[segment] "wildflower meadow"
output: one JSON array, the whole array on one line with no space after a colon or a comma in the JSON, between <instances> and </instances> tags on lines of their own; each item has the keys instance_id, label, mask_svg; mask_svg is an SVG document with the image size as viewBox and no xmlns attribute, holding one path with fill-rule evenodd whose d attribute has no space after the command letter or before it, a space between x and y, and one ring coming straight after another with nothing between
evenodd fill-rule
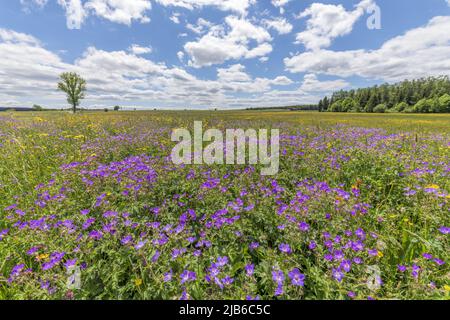
<instances>
[{"instance_id":1,"label":"wildflower meadow","mask_svg":"<svg viewBox=\"0 0 450 320\"><path fill-rule=\"evenodd\" d=\"M132 112L85 112L77 114L62 112L1 113L0 122L0 299L156 299L225 300L410 299L448 299L450 295L449 271L450 195L450 115L377 114L349 114L253 111L136 111ZM201 121L205 129L249 128L280 129L279 171L274 175L260 175L261 164L174 164L169 157L176 142L170 140L174 128L192 128L194 121Z\"/></svg>"}]
</instances>

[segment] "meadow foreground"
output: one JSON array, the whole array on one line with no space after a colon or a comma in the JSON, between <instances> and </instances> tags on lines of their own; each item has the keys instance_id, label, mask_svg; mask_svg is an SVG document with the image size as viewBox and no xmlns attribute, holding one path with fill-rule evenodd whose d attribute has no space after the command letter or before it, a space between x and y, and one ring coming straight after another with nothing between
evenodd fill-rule
<instances>
[{"instance_id":1,"label":"meadow foreground","mask_svg":"<svg viewBox=\"0 0 450 320\"><path fill-rule=\"evenodd\" d=\"M448 299L450 295L449 277L450 187L450 115L374 115L239 111L217 112L91 112L74 115L62 112L2 113L0 117L0 299ZM278 128L281 134L279 174L261 177L258 166L236 165L174 165L168 157L175 143L170 141L171 130L181 127L191 127L194 120L201 120L207 128Z\"/></svg>"}]
</instances>

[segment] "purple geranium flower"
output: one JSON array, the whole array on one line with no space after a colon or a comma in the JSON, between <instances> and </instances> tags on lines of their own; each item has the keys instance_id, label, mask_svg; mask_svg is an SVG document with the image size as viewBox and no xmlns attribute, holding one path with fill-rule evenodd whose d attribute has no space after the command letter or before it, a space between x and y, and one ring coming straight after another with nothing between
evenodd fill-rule
<instances>
[{"instance_id":1,"label":"purple geranium flower","mask_svg":"<svg viewBox=\"0 0 450 320\"><path fill-rule=\"evenodd\" d=\"M419 277L419 273L421 269L420 266L414 264L412 267L412 273L411 273L413 277L417 279Z\"/></svg>"},{"instance_id":2,"label":"purple geranium flower","mask_svg":"<svg viewBox=\"0 0 450 320\"><path fill-rule=\"evenodd\" d=\"M131 242L133 239L131 235L129 235L125 236L124 238L122 238L121 242L123 245L127 245L127 244L131 243Z\"/></svg>"},{"instance_id":3,"label":"purple geranium flower","mask_svg":"<svg viewBox=\"0 0 450 320\"><path fill-rule=\"evenodd\" d=\"M397 267L400 272L405 272L407 269L407 267L403 265L398 265Z\"/></svg>"},{"instance_id":4,"label":"purple geranium flower","mask_svg":"<svg viewBox=\"0 0 450 320\"><path fill-rule=\"evenodd\" d=\"M338 282L342 282L343 278L344 278L344 274L340 271L340 269L333 268L332 272L333 278L337 280Z\"/></svg>"},{"instance_id":5,"label":"purple geranium flower","mask_svg":"<svg viewBox=\"0 0 450 320\"><path fill-rule=\"evenodd\" d=\"M27 252L27 255L34 255L39 249L39 247L34 247L30 248Z\"/></svg>"},{"instance_id":6,"label":"purple geranium flower","mask_svg":"<svg viewBox=\"0 0 450 320\"><path fill-rule=\"evenodd\" d=\"M273 271L272 272L272 277L273 281L277 283L277 284L281 284L283 283L285 278L284 273L280 270L275 270Z\"/></svg>"},{"instance_id":7,"label":"purple geranium flower","mask_svg":"<svg viewBox=\"0 0 450 320\"><path fill-rule=\"evenodd\" d=\"M164 282L168 282L172 280L173 275L172 268L170 271L165 273L164 276Z\"/></svg>"},{"instance_id":8,"label":"purple geranium flower","mask_svg":"<svg viewBox=\"0 0 450 320\"><path fill-rule=\"evenodd\" d=\"M291 270L288 275L291 280L292 285L297 286L304 286L305 275L301 273L300 272L298 268L295 268Z\"/></svg>"},{"instance_id":9,"label":"purple geranium flower","mask_svg":"<svg viewBox=\"0 0 450 320\"><path fill-rule=\"evenodd\" d=\"M250 277L253 275L255 266L253 265L255 264L247 264L245 267L246 275Z\"/></svg>"},{"instance_id":10,"label":"purple geranium flower","mask_svg":"<svg viewBox=\"0 0 450 320\"><path fill-rule=\"evenodd\" d=\"M192 271L186 270L184 270L180 276L181 280L180 283L183 284L187 282L191 282L196 280L196 273Z\"/></svg>"},{"instance_id":11,"label":"purple geranium flower","mask_svg":"<svg viewBox=\"0 0 450 320\"><path fill-rule=\"evenodd\" d=\"M443 234L449 234L450 232L450 227L443 226L439 228L439 231Z\"/></svg>"},{"instance_id":12,"label":"purple geranium flower","mask_svg":"<svg viewBox=\"0 0 450 320\"><path fill-rule=\"evenodd\" d=\"M343 260L340 265L340 266L344 271L348 273L349 271L350 273L351 267L351 261L349 260Z\"/></svg>"},{"instance_id":13,"label":"purple geranium flower","mask_svg":"<svg viewBox=\"0 0 450 320\"><path fill-rule=\"evenodd\" d=\"M429 253L423 253L422 255L425 259L429 260L433 259L433 256Z\"/></svg>"},{"instance_id":14,"label":"purple geranium flower","mask_svg":"<svg viewBox=\"0 0 450 320\"><path fill-rule=\"evenodd\" d=\"M291 247L287 244L283 244L285 243L279 245L279 250L282 252L287 254L291 254L292 252L292 251Z\"/></svg>"},{"instance_id":15,"label":"purple geranium flower","mask_svg":"<svg viewBox=\"0 0 450 320\"><path fill-rule=\"evenodd\" d=\"M249 246L250 250L254 250L258 248L260 246L258 242L251 242Z\"/></svg>"},{"instance_id":16,"label":"purple geranium flower","mask_svg":"<svg viewBox=\"0 0 450 320\"><path fill-rule=\"evenodd\" d=\"M71 260L67 260L64 264L64 266L67 268L65 269L70 269L72 267L76 265L77 259L69 259Z\"/></svg>"},{"instance_id":17,"label":"purple geranium flower","mask_svg":"<svg viewBox=\"0 0 450 320\"><path fill-rule=\"evenodd\" d=\"M219 256L217 259L217 266L222 267L228 264L229 259L226 256L222 257Z\"/></svg>"}]
</instances>

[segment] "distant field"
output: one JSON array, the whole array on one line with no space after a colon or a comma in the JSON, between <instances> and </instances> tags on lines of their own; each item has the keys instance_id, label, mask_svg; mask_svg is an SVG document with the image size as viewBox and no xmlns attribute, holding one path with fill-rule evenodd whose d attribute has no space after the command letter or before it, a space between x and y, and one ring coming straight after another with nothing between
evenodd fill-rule
<instances>
[{"instance_id":1,"label":"distant field","mask_svg":"<svg viewBox=\"0 0 450 320\"><path fill-rule=\"evenodd\" d=\"M394 129L428 131L439 131L450 132L450 114L408 114L394 113L386 114L364 113L338 113L324 112L324 113L304 111L286 111L282 110L270 111L264 110L260 111L244 110L222 111L189 111L136 111L106 112L94 111L96 112L85 112L81 115L88 115L94 118L99 118L104 120L117 117L118 114L120 118L135 118L164 119L165 117L174 118L184 118L192 121L206 119L229 120L265 121L282 122L294 122L302 125L321 126L327 126L339 124L347 124L355 126L372 127L376 127L388 129ZM0 113L0 116L13 114L14 118L23 119L31 119L37 116L51 119L60 118L61 112L6 113ZM68 115L65 111L63 115Z\"/></svg>"},{"instance_id":2,"label":"distant field","mask_svg":"<svg viewBox=\"0 0 450 320\"><path fill-rule=\"evenodd\" d=\"M153 111L111 112L71 113L59 112L0 113L0 299L40 298L59 299L344 299L450 299L449 239L450 225L450 115L366 114L266 111ZM261 176L257 165L215 165L175 166L168 157L175 143L169 140L173 128L192 128L194 120L203 121L205 128L279 128L281 133L280 173L274 176ZM80 284L70 284L68 272L78 277Z\"/></svg>"}]
</instances>

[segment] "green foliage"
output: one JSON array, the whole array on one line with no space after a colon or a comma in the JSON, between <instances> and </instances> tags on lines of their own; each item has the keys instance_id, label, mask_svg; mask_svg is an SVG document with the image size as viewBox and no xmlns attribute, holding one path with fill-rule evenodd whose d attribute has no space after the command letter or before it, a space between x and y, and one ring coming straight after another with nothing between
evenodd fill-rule
<instances>
[{"instance_id":1,"label":"green foliage","mask_svg":"<svg viewBox=\"0 0 450 320\"><path fill-rule=\"evenodd\" d=\"M35 105L37 104L33 105L32 109L35 111L43 111L43 107L39 105Z\"/></svg>"},{"instance_id":2,"label":"green foliage","mask_svg":"<svg viewBox=\"0 0 450 320\"><path fill-rule=\"evenodd\" d=\"M384 113L388 110L387 109L386 105L382 103L382 104L377 105L373 110L374 113Z\"/></svg>"},{"instance_id":3,"label":"green foliage","mask_svg":"<svg viewBox=\"0 0 450 320\"><path fill-rule=\"evenodd\" d=\"M58 89L66 93L67 97L67 101L72 107L74 113L76 112L76 108L80 105L81 100L84 99L86 90L86 82L81 76L76 73L72 72L65 72L60 75L61 80L58 84Z\"/></svg>"},{"instance_id":4,"label":"green foliage","mask_svg":"<svg viewBox=\"0 0 450 320\"><path fill-rule=\"evenodd\" d=\"M449 94L445 94L441 96L438 101L439 105L439 112L442 113L450 113L450 96Z\"/></svg>"},{"instance_id":5,"label":"green foliage","mask_svg":"<svg viewBox=\"0 0 450 320\"><path fill-rule=\"evenodd\" d=\"M265 299L349 299L348 292L355 292L355 299L449 299L449 237L442 228L449 225L450 183L448 176L448 161L450 154L450 115L420 115L346 114L242 111L116 112L105 113L100 110L75 116L62 112L13 113L4 118L0 136L0 192L0 299L179 299L185 291L189 299L243 299L248 295ZM279 175L263 177L251 166L176 166L168 160L173 144L170 140L172 127L190 128L193 120L201 120L211 128L283 128ZM205 281L212 265L221 256L230 259L220 270L219 278L232 277L234 282L221 288L213 281ZM81 287L68 290L66 264L74 258L80 273ZM339 250L353 264L340 282L333 275L333 269L339 269L343 261L336 256L330 262L324 258L328 254L336 255ZM367 269L373 266L379 267L383 285L374 289L367 286L370 276ZM283 295L275 296L277 285L272 278L274 269L284 272ZM305 277L304 286L293 286L289 274L296 267ZM196 272L197 281L180 283L183 270ZM290 244L292 254L281 253L279 244ZM255 266L255 274L248 276L244 269L249 262ZM47 269L55 252L66 254ZM216 178L220 183L215 187L204 185ZM94 230L102 233L100 240L91 236ZM301 221L310 225L308 230L300 230ZM13 273L14 266L23 265L22 271ZM248 247L253 241L260 244L257 249ZM186 249L181 255L174 257L173 252ZM352 248L358 243L365 244L363 249ZM196 213L195 218L187 214L191 208ZM168 272L174 273L170 280L164 279ZM398 265L406 266L404 272L398 271ZM313 240L316 245L314 249L308 248ZM413 266L421 268L413 275ZM350 99L345 106L355 105Z\"/></svg>"},{"instance_id":6,"label":"green foliage","mask_svg":"<svg viewBox=\"0 0 450 320\"><path fill-rule=\"evenodd\" d=\"M368 88L347 91L341 90L333 93L330 99L326 97L319 102L323 110L336 112L361 111L370 113L375 112L375 108L380 105L385 105L385 112L427 113L446 113L450 112L450 81L448 76L432 77L415 80L408 80L394 84L385 84ZM332 106L329 109L328 104Z\"/></svg>"},{"instance_id":7,"label":"green foliage","mask_svg":"<svg viewBox=\"0 0 450 320\"><path fill-rule=\"evenodd\" d=\"M400 102L396 104L393 110L395 112L403 112L410 106L405 102Z\"/></svg>"}]
</instances>

